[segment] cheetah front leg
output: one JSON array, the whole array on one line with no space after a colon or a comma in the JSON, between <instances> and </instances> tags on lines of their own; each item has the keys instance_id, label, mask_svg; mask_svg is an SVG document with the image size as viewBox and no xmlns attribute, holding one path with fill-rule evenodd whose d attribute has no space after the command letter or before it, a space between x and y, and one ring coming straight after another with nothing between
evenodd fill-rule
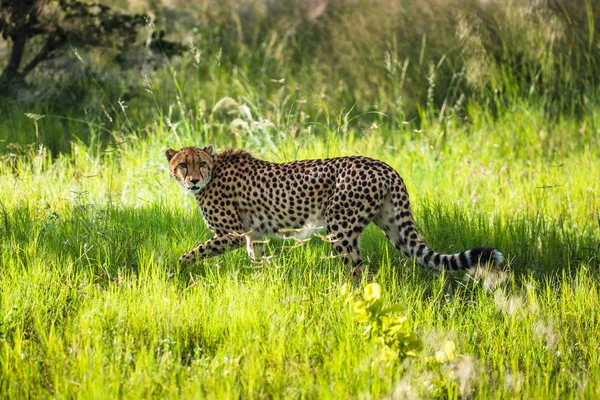
<instances>
[{"instance_id":1,"label":"cheetah front leg","mask_svg":"<svg viewBox=\"0 0 600 400\"><path fill-rule=\"evenodd\" d=\"M244 236L246 244L246 250L248 255L253 262L259 262L263 256L264 250L264 244L267 242L263 240L258 240L250 234L245 234Z\"/></svg>"},{"instance_id":2,"label":"cheetah front leg","mask_svg":"<svg viewBox=\"0 0 600 400\"><path fill-rule=\"evenodd\" d=\"M225 252L227 249L232 250L243 245L243 238L238 234L226 234L224 235L216 236L181 256L179 260L179 264L188 264L205 258L219 255Z\"/></svg>"}]
</instances>

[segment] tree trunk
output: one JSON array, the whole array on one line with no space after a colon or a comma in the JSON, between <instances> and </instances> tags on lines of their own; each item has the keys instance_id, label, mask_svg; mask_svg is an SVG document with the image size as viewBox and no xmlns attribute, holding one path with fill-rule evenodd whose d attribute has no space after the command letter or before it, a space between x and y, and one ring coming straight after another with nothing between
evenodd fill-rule
<instances>
[{"instance_id":1,"label":"tree trunk","mask_svg":"<svg viewBox=\"0 0 600 400\"><path fill-rule=\"evenodd\" d=\"M26 44L28 38L27 36L28 30L26 25L23 21L15 31L15 33L12 37L13 42L9 60L0 77L0 87L8 87L18 75L19 68L21 64Z\"/></svg>"}]
</instances>

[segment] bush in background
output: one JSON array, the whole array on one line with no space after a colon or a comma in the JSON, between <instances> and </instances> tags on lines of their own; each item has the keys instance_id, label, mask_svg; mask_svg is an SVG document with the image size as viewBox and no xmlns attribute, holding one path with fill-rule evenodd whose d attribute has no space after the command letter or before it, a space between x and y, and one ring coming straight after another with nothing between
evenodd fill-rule
<instances>
[{"instance_id":1,"label":"bush in background","mask_svg":"<svg viewBox=\"0 0 600 400\"><path fill-rule=\"evenodd\" d=\"M345 118L348 124L377 122L395 128L414 120L419 128L498 118L519 108L531 109L549 119L585 119L595 126L592 110L596 105L600 48L595 28L600 22L600 0L525 0L521 1L429 0L311 0L274 1L216 0L189 3L172 0L116 1L111 5L128 13L146 13L152 22L132 41L128 55L116 63L111 49L94 49L76 53L73 47L52 65L46 64L28 78L29 88L16 104L4 105L1 115L23 115L23 110L41 115L58 114L71 118L107 122L107 108L114 118L119 111L118 100L130 104L128 120L109 128L119 130L124 126L139 133L152 124L157 114L167 114L171 123L210 110L222 97L231 97L266 115L271 120L286 118L286 124L313 122L330 126L337 117L337 125L350 110L361 119ZM165 37L162 31L168 27L169 39L186 45L187 51L181 57L150 65L145 61L148 38ZM4 130L19 130L15 122Z\"/></svg>"}]
</instances>

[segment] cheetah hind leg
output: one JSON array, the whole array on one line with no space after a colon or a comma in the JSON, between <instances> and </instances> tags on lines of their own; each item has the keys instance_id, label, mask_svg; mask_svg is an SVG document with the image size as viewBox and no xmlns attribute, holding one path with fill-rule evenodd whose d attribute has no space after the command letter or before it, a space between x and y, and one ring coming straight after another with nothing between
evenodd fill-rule
<instances>
[{"instance_id":1,"label":"cheetah hind leg","mask_svg":"<svg viewBox=\"0 0 600 400\"><path fill-rule=\"evenodd\" d=\"M342 230L335 230L335 228L339 228L339 224L332 222L327 222L327 232L337 256L343 259L346 269L351 272L355 278L360 278L367 268L363 263L361 256L358 242L361 234L365 227L365 226L358 225Z\"/></svg>"},{"instance_id":2,"label":"cheetah hind leg","mask_svg":"<svg viewBox=\"0 0 600 400\"><path fill-rule=\"evenodd\" d=\"M366 268L362 260L358 244L360 233L338 232L337 235L335 233L331 234L333 247L338 255L338 256L342 258L345 266L348 271L351 271L354 277L360 278L364 272Z\"/></svg>"},{"instance_id":3,"label":"cheetah hind leg","mask_svg":"<svg viewBox=\"0 0 600 400\"><path fill-rule=\"evenodd\" d=\"M398 225L398 220L395 214L395 209L392 201L388 194L384 200L382 206L373 221L384 233L390 242L407 257L412 256L409 250L406 246L406 240L402 235Z\"/></svg>"},{"instance_id":4,"label":"cheetah hind leg","mask_svg":"<svg viewBox=\"0 0 600 400\"><path fill-rule=\"evenodd\" d=\"M343 259L347 270L352 272L354 278L360 278L366 270L366 266L363 262L360 254L359 239L366 226L371 222L380 206L379 204L371 204L369 208L351 216L339 211L339 206L336 211L336 204L344 200L340 198L340 193L336 193L329 203L324 215L326 224L327 231L334 249L339 256Z\"/></svg>"}]
</instances>

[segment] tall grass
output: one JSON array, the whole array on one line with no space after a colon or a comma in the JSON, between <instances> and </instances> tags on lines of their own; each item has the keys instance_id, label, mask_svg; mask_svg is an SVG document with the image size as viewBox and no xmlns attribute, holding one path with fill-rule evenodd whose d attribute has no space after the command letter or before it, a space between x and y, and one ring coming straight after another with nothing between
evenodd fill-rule
<instances>
[{"instance_id":1,"label":"tall grass","mask_svg":"<svg viewBox=\"0 0 600 400\"><path fill-rule=\"evenodd\" d=\"M215 117L205 116L177 125L168 122L168 110L156 109L155 129L144 138L125 134L115 136L110 146L74 142L69 152L54 157L45 147L27 147L0 163L0 248L0 390L3 397L259 397L523 397L530 398L598 396L597 341L599 210L598 150L575 140L548 140L531 124L523 126L518 111L501 125L480 123L474 128L439 135L434 126L417 132L411 126L396 132L373 125L361 133L338 117L320 134L312 133L312 123L282 130L264 124L265 113L253 108L252 120L234 133ZM481 245L498 247L506 256L507 271L473 272L459 276L436 275L418 268L398 253L375 227L366 231L362 243L371 278L382 285L386 304L400 303L411 327L425 344L420 354L401 363L380 361L380 346L365 339L340 289L347 282L359 288L366 282L353 283L339 260L330 257L331 247L317 239L293 250L278 241L267 246L268 263L256 265L240 249L186 268L176 265L180 254L209 237L191 197L186 197L170 177L162 153L167 146L202 144L209 140L218 147L242 146L267 159L279 161L360 153L382 159L400 171L408 184L417 223L431 246L441 251L455 251ZM555 126L567 132L580 123L564 123ZM446 341L456 347L448 356Z\"/></svg>"},{"instance_id":2,"label":"tall grass","mask_svg":"<svg viewBox=\"0 0 600 400\"><path fill-rule=\"evenodd\" d=\"M0 105L0 147L5 149L11 143L31 143L32 137L21 137L24 112L45 115L40 140L59 151L68 151L68 139L75 137L86 139L90 136L88 125L75 122L94 123L110 131L134 128L137 132L150 129L156 112L165 112L174 123L187 120L202 100L208 115L218 100L227 95L264 112L276 105L288 122L309 121L327 124L327 114L339 115L353 108L355 115L368 113L366 119L398 129L408 120L420 126L456 124L486 115L499 120L522 108L550 121L587 120L595 130L598 87L596 73L600 58L595 27L600 25L600 1L588 0L579 2L530 0L515 2L450 0L402 1L379 0L374 2L320 0L315 2L291 1L282 6L278 2L208 1L185 5L165 0L154 2L122 2L120 6L136 11L145 11L154 16L154 23L142 31L136 54L130 55L133 70L123 72L110 62L114 55L93 51L77 53L73 48L54 63L38 70L17 98ZM170 37L189 45L189 52L170 62L158 66L144 61L144 42L149 30L167 27ZM118 100L130 105L129 123L123 127L110 122L120 111ZM188 109L173 108L176 96Z\"/></svg>"},{"instance_id":3,"label":"tall grass","mask_svg":"<svg viewBox=\"0 0 600 400\"><path fill-rule=\"evenodd\" d=\"M341 1L293 2L202 2L185 6L168 1L121 3L124 7L153 9L157 25L170 24L171 33L191 42L189 53L162 68L124 75L107 67L107 54L87 53L73 59L82 79L71 83L54 77L44 93L24 89L20 99L0 105L0 398L208 397L213 398L597 398L600 394L598 291L600 240L600 116L597 105L597 2L535 2ZM367 228L361 244L370 275L355 283L326 243L316 238L298 247L280 240L267 243L265 262L256 265L240 249L184 268L177 264L178 256L209 237L194 201L170 178L164 148L208 144L246 148L258 157L276 161L360 154L381 159L400 172L407 184L417 225L432 248L449 253L478 246L496 247L505 254L505 270L482 270L450 275L423 270L399 254L376 227ZM367 338L345 293L347 287L358 290L374 280L382 286L384 305L400 305L398 312L424 345L422 351L402 362L381 359L382 344ZM59 85L88 95L69 99ZM49 78L42 70L29 83Z\"/></svg>"}]
</instances>

